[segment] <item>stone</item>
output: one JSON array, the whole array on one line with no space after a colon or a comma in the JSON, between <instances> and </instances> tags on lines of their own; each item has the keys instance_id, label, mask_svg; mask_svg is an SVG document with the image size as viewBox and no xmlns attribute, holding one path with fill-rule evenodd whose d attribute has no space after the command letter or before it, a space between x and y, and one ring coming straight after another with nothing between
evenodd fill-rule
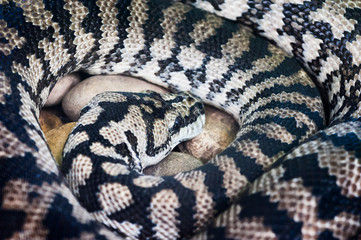
<instances>
[{"instance_id":1,"label":"stone","mask_svg":"<svg viewBox=\"0 0 361 240\"><path fill-rule=\"evenodd\" d=\"M143 171L144 174L156 176L167 176L174 175L180 172L188 171L201 166L203 165L201 161L188 154L184 153L175 152L171 152L167 157L157 164L146 168Z\"/></svg>"},{"instance_id":2,"label":"stone","mask_svg":"<svg viewBox=\"0 0 361 240\"><path fill-rule=\"evenodd\" d=\"M40 111L39 120L39 121L41 128L43 131L45 133L55 128L57 128L64 124L62 123L60 118L56 115L47 110L43 109Z\"/></svg>"},{"instance_id":3,"label":"stone","mask_svg":"<svg viewBox=\"0 0 361 240\"><path fill-rule=\"evenodd\" d=\"M117 75L113 75L103 76L100 75L91 77L81 82L69 91L64 98L62 102L63 110L68 117L73 121L77 121L81 110L94 96L100 93L107 91L140 92L146 90L152 90L157 92L164 93L168 92L168 91L156 85L147 82L143 80L138 79L131 77Z\"/></svg>"},{"instance_id":4,"label":"stone","mask_svg":"<svg viewBox=\"0 0 361 240\"><path fill-rule=\"evenodd\" d=\"M60 127L51 130L44 134L47 141L49 147L59 167L61 165L63 149L70 133L74 127L76 123L75 122L71 122L63 125Z\"/></svg>"},{"instance_id":5,"label":"stone","mask_svg":"<svg viewBox=\"0 0 361 240\"><path fill-rule=\"evenodd\" d=\"M208 162L209 160L229 146L229 145L235 138L239 128L239 126L235 119L230 115L213 107L205 105L206 121L205 126L200 135L180 145L180 150L190 154L199 159L204 163Z\"/></svg>"},{"instance_id":6,"label":"stone","mask_svg":"<svg viewBox=\"0 0 361 240\"><path fill-rule=\"evenodd\" d=\"M80 78L79 74L75 73L73 73L64 77L59 80L51 91L48 97L47 101L44 106L46 107L53 106L59 104L68 91L74 86L80 82Z\"/></svg>"}]
</instances>

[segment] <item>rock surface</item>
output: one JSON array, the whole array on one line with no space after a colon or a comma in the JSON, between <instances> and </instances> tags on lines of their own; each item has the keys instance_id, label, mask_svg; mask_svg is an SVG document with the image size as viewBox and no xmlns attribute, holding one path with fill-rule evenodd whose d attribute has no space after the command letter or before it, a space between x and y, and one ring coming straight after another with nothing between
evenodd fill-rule
<instances>
[{"instance_id":1,"label":"rock surface","mask_svg":"<svg viewBox=\"0 0 361 240\"><path fill-rule=\"evenodd\" d=\"M180 172L192 170L193 169L199 167L203 165L202 162L192 156L188 154L176 152L171 152L167 157L157 164L153 166L148 167L143 170L144 174L156 176L168 176L176 174Z\"/></svg>"},{"instance_id":2,"label":"rock surface","mask_svg":"<svg viewBox=\"0 0 361 240\"><path fill-rule=\"evenodd\" d=\"M40 112L39 121L41 128L43 131L45 133L51 130L52 129L60 127L63 124L60 118L54 114L49 111L45 110L41 110Z\"/></svg>"},{"instance_id":3,"label":"rock surface","mask_svg":"<svg viewBox=\"0 0 361 240\"><path fill-rule=\"evenodd\" d=\"M213 107L205 106L206 120L205 126L201 134L194 138L186 142L180 146L181 150L189 153L195 157L199 159L204 163L208 162L211 159L217 154L223 151L234 139L239 128L238 124L233 117L228 114Z\"/></svg>"},{"instance_id":4,"label":"rock surface","mask_svg":"<svg viewBox=\"0 0 361 240\"><path fill-rule=\"evenodd\" d=\"M75 122L71 122L63 125L60 127L51 130L46 133L45 132L45 137L49 146L50 149L56 161L59 166L61 165L63 149L69 135L71 131L74 127L76 123Z\"/></svg>"},{"instance_id":5,"label":"rock surface","mask_svg":"<svg viewBox=\"0 0 361 240\"><path fill-rule=\"evenodd\" d=\"M103 92L108 91L140 92L146 90L151 90L162 93L168 92L168 91L160 87L142 80L131 77L115 75L110 75L106 76L94 76L87 79L83 81L78 84L67 93L62 102L63 110L68 117L73 121L77 121L80 112L83 107L96 95Z\"/></svg>"},{"instance_id":6,"label":"rock surface","mask_svg":"<svg viewBox=\"0 0 361 240\"><path fill-rule=\"evenodd\" d=\"M74 86L80 82L80 78L79 74L75 73L72 73L60 79L56 84L50 93L46 103L45 103L44 107L53 106L59 104L68 91Z\"/></svg>"}]
</instances>

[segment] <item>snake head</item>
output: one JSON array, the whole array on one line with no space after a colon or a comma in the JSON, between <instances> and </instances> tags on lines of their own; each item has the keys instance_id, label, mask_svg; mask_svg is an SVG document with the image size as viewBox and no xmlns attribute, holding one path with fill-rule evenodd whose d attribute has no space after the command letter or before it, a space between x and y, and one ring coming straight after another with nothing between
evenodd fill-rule
<instances>
[{"instance_id":1,"label":"snake head","mask_svg":"<svg viewBox=\"0 0 361 240\"><path fill-rule=\"evenodd\" d=\"M147 113L143 111L143 119L148 127L147 133L146 150L141 161L143 168L157 163L167 156L175 146L181 142L197 136L203 129L205 122L204 106L200 99L191 95L189 92L184 92L161 94L149 91L142 96L144 106L141 103L140 106L153 109Z\"/></svg>"},{"instance_id":2,"label":"snake head","mask_svg":"<svg viewBox=\"0 0 361 240\"><path fill-rule=\"evenodd\" d=\"M169 132L172 137L175 144L192 138L196 136L201 132L203 128L205 123L205 119L204 108L203 104L199 98L192 95L188 92L180 92L175 95L174 94L170 94L168 101L174 109L174 113L171 114L171 116L168 116L169 120ZM167 96L164 97L167 98Z\"/></svg>"}]
</instances>

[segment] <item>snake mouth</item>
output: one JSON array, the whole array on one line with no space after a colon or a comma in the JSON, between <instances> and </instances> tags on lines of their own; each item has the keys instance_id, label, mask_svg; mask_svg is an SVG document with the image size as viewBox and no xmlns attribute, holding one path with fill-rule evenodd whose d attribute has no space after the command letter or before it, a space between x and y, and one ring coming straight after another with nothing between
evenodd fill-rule
<instances>
[{"instance_id":1,"label":"snake mouth","mask_svg":"<svg viewBox=\"0 0 361 240\"><path fill-rule=\"evenodd\" d=\"M189 116L193 118L191 119L186 119L189 120L188 124L184 127L180 129L179 133L177 138L179 139L177 144L183 141L185 141L195 137L201 133L204 127L205 123L205 117L203 105L202 103L202 108L197 108L197 110L194 110L195 114L195 116Z\"/></svg>"}]
</instances>

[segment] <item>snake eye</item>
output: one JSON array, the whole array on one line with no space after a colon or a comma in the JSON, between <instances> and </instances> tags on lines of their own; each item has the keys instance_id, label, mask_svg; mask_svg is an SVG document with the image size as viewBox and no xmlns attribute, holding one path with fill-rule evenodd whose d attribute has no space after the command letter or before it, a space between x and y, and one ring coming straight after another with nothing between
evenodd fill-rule
<instances>
[{"instance_id":1,"label":"snake eye","mask_svg":"<svg viewBox=\"0 0 361 240\"><path fill-rule=\"evenodd\" d=\"M174 121L174 123L170 130L171 133L173 134L179 132L179 131L181 127L182 122L181 117L177 117Z\"/></svg>"},{"instance_id":2,"label":"snake eye","mask_svg":"<svg viewBox=\"0 0 361 240\"><path fill-rule=\"evenodd\" d=\"M174 126L172 127L179 129L181 125L181 119L182 118L178 117L175 119Z\"/></svg>"}]
</instances>

